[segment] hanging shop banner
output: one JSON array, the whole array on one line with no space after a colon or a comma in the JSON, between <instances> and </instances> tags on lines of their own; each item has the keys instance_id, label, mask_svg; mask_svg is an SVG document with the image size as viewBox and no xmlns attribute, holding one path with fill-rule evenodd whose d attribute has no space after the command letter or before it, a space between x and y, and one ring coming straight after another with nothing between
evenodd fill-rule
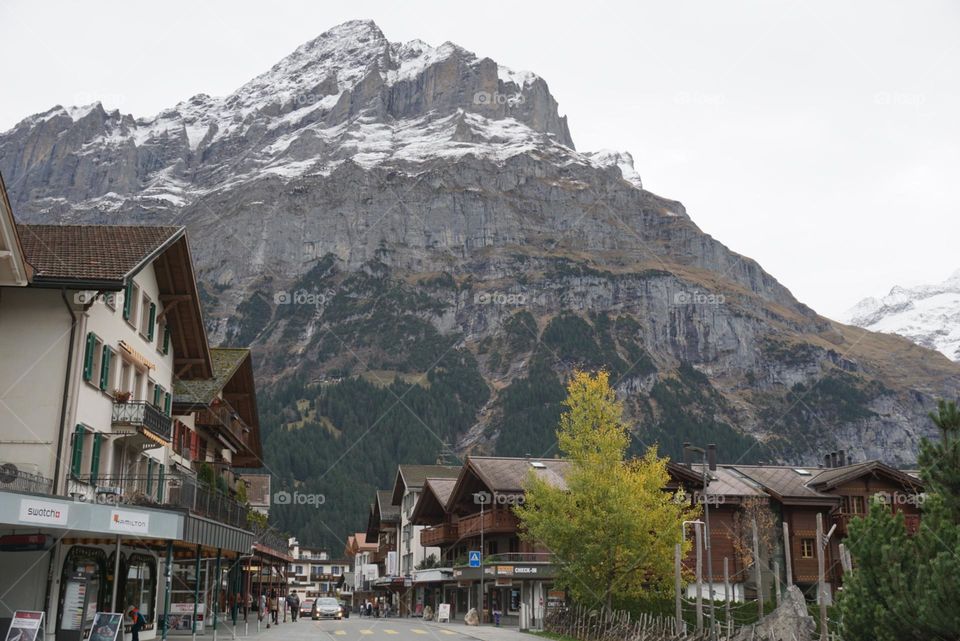
<instances>
[{"instance_id":1,"label":"hanging shop banner","mask_svg":"<svg viewBox=\"0 0 960 641\"><path fill-rule=\"evenodd\" d=\"M6 641L36 641L42 626L44 613L37 611L18 611L15 612L10 624L6 637Z\"/></svg>"},{"instance_id":2,"label":"hanging shop banner","mask_svg":"<svg viewBox=\"0 0 960 641\"><path fill-rule=\"evenodd\" d=\"M123 615L119 613L113 613L97 612L94 618L92 629L90 634L89 641L116 641L123 622Z\"/></svg>"}]
</instances>

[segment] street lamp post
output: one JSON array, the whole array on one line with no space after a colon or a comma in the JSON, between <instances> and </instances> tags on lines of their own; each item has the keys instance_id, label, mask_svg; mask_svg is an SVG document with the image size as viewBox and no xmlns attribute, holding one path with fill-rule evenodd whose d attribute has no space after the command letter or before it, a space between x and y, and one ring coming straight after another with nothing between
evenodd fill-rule
<instances>
[{"instance_id":1,"label":"street lamp post","mask_svg":"<svg viewBox=\"0 0 960 641\"><path fill-rule=\"evenodd\" d=\"M690 451L700 453L702 457L702 469L703 485L702 502L704 506L705 538L705 544L707 556L709 591L710 623L710 640L716 641L715 623L715 606L713 594L714 584L714 578L712 560L712 546L711 537L709 501L709 478L707 454L706 449L684 443L684 448Z\"/></svg>"}]
</instances>

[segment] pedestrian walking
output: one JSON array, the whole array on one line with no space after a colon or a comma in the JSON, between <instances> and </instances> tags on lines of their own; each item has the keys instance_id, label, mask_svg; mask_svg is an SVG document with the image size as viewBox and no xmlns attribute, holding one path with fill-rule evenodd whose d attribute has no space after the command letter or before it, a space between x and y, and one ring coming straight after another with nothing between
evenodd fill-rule
<instances>
[{"instance_id":1,"label":"pedestrian walking","mask_svg":"<svg viewBox=\"0 0 960 641\"><path fill-rule=\"evenodd\" d=\"M279 613L279 599L275 590L272 590L270 594L269 604L270 610L270 614L274 625L279 623L278 617Z\"/></svg>"},{"instance_id":2,"label":"pedestrian walking","mask_svg":"<svg viewBox=\"0 0 960 641\"><path fill-rule=\"evenodd\" d=\"M287 598L286 602L291 612L292 619L294 622L298 619L300 607L300 600L298 595L296 591L293 591Z\"/></svg>"},{"instance_id":3,"label":"pedestrian walking","mask_svg":"<svg viewBox=\"0 0 960 641\"><path fill-rule=\"evenodd\" d=\"M132 641L139 641L139 633L145 627L146 623L145 619L142 614L141 615L137 606L132 606L129 610L129 615L132 621L131 631L132 637L131 636Z\"/></svg>"},{"instance_id":4,"label":"pedestrian walking","mask_svg":"<svg viewBox=\"0 0 960 641\"><path fill-rule=\"evenodd\" d=\"M258 620L261 621L266 617L267 607L267 599L265 594L261 592L258 598L258 609L257 607Z\"/></svg>"}]
</instances>

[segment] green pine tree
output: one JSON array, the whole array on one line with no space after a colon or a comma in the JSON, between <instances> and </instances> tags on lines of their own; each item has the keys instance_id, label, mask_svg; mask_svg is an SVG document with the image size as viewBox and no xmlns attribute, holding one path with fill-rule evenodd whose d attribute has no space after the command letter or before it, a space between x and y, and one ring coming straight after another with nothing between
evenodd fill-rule
<instances>
[{"instance_id":1,"label":"green pine tree","mask_svg":"<svg viewBox=\"0 0 960 641\"><path fill-rule=\"evenodd\" d=\"M888 507L879 502L873 504L866 518L851 522L848 544L855 564L853 572L846 577L840 605L842 615L843 637L844 641L960 641L960 494L960 417L955 403L941 401L932 419L942 432L940 442L922 441L919 461L926 490L919 531L914 536L907 533L902 514L893 515Z\"/></svg>"}]
</instances>

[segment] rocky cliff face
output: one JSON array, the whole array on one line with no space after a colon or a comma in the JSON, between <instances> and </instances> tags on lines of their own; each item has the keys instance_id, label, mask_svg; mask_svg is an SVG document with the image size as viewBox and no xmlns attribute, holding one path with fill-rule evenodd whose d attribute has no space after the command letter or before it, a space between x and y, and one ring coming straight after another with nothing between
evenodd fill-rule
<instances>
[{"instance_id":1,"label":"rocky cliff face","mask_svg":"<svg viewBox=\"0 0 960 641\"><path fill-rule=\"evenodd\" d=\"M388 465L400 458L431 460L443 441L468 449L550 455L564 374L576 367L607 367L637 424L637 447L654 442L674 454L683 440L720 442L724 460L767 458L815 464L823 451L843 447L855 458L879 457L895 463L912 462L919 437L933 433L925 415L937 397L957 394L960 366L905 340L834 323L809 309L751 259L738 255L697 228L680 203L646 192L627 152L578 152L545 82L534 74L516 72L450 44L390 43L372 22L350 22L330 30L225 98L197 96L149 119L105 111L100 105L50 109L0 135L0 166L22 220L187 224L206 299L206 312L214 341L256 346L265 422L279 458L289 455L279 444L294 429L300 441L330 438L331 466L368 428L345 408L393 392L398 412L412 388L423 405L397 418L397 429L422 429L423 448L410 453L400 443L357 483L390 483ZM309 485L309 465L290 478Z\"/></svg>"}]
</instances>

